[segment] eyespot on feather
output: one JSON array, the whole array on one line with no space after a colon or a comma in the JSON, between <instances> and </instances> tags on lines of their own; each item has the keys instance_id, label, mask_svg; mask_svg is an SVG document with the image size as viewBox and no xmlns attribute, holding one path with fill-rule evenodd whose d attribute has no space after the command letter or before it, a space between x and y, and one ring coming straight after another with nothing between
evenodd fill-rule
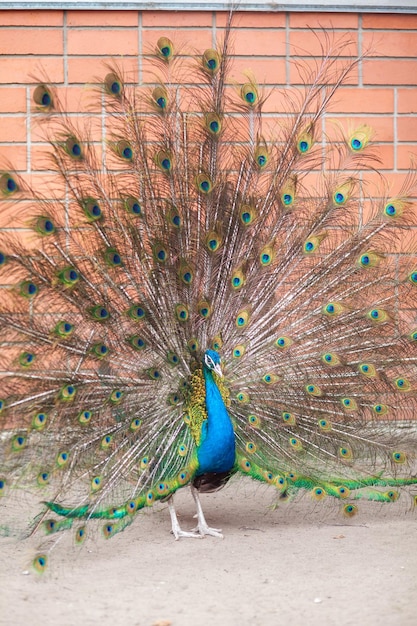
<instances>
[{"instance_id":1,"label":"eyespot on feather","mask_svg":"<svg viewBox=\"0 0 417 626\"><path fill-rule=\"evenodd\" d=\"M365 149L371 140L372 139L373 131L368 125L361 125L350 133L346 141L349 148L352 152L359 152Z\"/></svg>"},{"instance_id":2,"label":"eyespot on feather","mask_svg":"<svg viewBox=\"0 0 417 626\"><path fill-rule=\"evenodd\" d=\"M213 189L213 184L211 180L210 176L204 173L201 173L196 176L195 181L196 187L199 192L206 195L211 193Z\"/></svg>"},{"instance_id":3,"label":"eyespot on feather","mask_svg":"<svg viewBox=\"0 0 417 626\"><path fill-rule=\"evenodd\" d=\"M137 303L130 306L128 310L127 308L126 314L130 319L136 322L139 322L146 318L146 311L143 305L139 303Z\"/></svg>"},{"instance_id":4,"label":"eyespot on feather","mask_svg":"<svg viewBox=\"0 0 417 626\"><path fill-rule=\"evenodd\" d=\"M393 383L396 389L401 392L406 392L411 391L412 387L409 381L404 377L401 376L394 379Z\"/></svg>"},{"instance_id":5,"label":"eyespot on feather","mask_svg":"<svg viewBox=\"0 0 417 626\"><path fill-rule=\"evenodd\" d=\"M272 264L275 258L275 252L274 248L272 244L268 244L263 248L262 249L259 255L259 260L262 267L267 267Z\"/></svg>"},{"instance_id":6,"label":"eyespot on feather","mask_svg":"<svg viewBox=\"0 0 417 626\"><path fill-rule=\"evenodd\" d=\"M181 322L185 322L188 321L189 317L189 311L187 306L183 304L180 303L175 306L175 313L177 320Z\"/></svg>"},{"instance_id":7,"label":"eyespot on feather","mask_svg":"<svg viewBox=\"0 0 417 626\"><path fill-rule=\"evenodd\" d=\"M329 317L336 317L344 312L345 310L344 306L341 303L333 301L334 302L330 302L323 306L322 311L323 314Z\"/></svg>"},{"instance_id":8,"label":"eyespot on feather","mask_svg":"<svg viewBox=\"0 0 417 626\"><path fill-rule=\"evenodd\" d=\"M262 142L256 147L254 155L254 159L257 166L260 170L262 170L267 167L269 160L269 152L266 143Z\"/></svg>"},{"instance_id":9,"label":"eyespot on feather","mask_svg":"<svg viewBox=\"0 0 417 626\"><path fill-rule=\"evenodd\" d=\"M38 216L33 222L32 226L35 231L42 236L50 236L56 232L55 226L53 220L48 216Z\"/></svg>"},{"instance_id":10,"label":"eyespot on feather","mask_svg":"<svg viewBox=\"0 0 417 626\"><path fill-rule=\"evenodd\" d=\"M38 111L47 112L51 111L54 107L54 102L52 92L48 86L44 84L40 84L34 89L33 96L33 100L35 104Z\"/></svg>"},{"instance_id":11,"label":"eyespot on feather","mask_svg":"<svg viewBox=\"0 0 417 626\"><path fill-rule=\"evenodd\" d=\"M287 411L283 411L282 414L282 418L284 423L288 425L292 426L296 424L296 420L295 416L291 413Z\"/></svg>"},{"instance_id":12,"label":"eyespot on feather","mask_svg":"<svg viewBox=\"0 0 417 626\"><path fill-rule=\"evenodd\" d=\"M258 89L255 83L251 81L246 83L241 86L240 93L241 98L246 105L250 108L254 108L258 104L259 100L259 96Z\"/></svg>"},{"instance_id":13,"label":"eyespot on feather","mask_svg":"<svg viewBox=\"0 0 417 626\"><path fill-rule=\"evenodd\" d=\"M356 505L352 504L348 503L350 504L345 504L342 508L342 512L344 516L350 518L356 515L358 511L358 507Z\"/></svg>"},{"instance_id":14,"label":"eyespot on feather","mask_svg":"<svg viewBox=\"0 0 417 626\"><path fill-rule=\"evenodd\" d=\"M281 350L284 350L290 347L293 343L293 339L287 336L279 336L275 341L275 346Z\"/></svg>"},{"instance_id":15,"label":"eyespot on feather","mask_svg":"<svg viewBox=\"0 0 417 626\"><path fill-rule=\"evenodd\" d=\"M214 231L209 231L206 236L205 240L205 244L207 249L210 253L214 253L218 251L221 247L223 242L222 236L218 233Z\"/></svg>"},{"instance_id":16,"label":"eyespot on feather","mask_svg":"<svg viewBox=\"0 0 417 626\"><path fill-rule=\"evenodd\" d=\"M165 87L161 86L154 88L152 92L151 102L156 110L160 113L164 113L168 107L169 103L168 93Z\"/></svg>"},{"instance_id":17,"label":"eyespot on feather","mask_svg":"<svg viewBox=\"0 0 417 626\"><path fill-rule=\"evenodd\" d=\"M123 139L111 144L114 153L122 160L126 162L132 162L134 158L134 153L133 148L130 142Z\"/></svg>"},{"instance_id":18,"label":"eyespot on feather","mask_svg":"<svg viewBox=\"0 0 417 626\"><path fill-rule=\"evenodd\" d=\"M244 309L240 311L236 317L235 324L237 328L243 328L247 326L250 320L250 313L249 309Z\"/></svg>"},{"instance_id":19,"label":"eyespot on feather","mask_svg":"<svg viewBox=\"0 0 417 626\"><path fill-rule=\"evenodd\" d=\"M307 394L313 397L321 397L323 396L323 392L321 388L317 385L312 383L308 383L310 384L305 385L305 390Z\"/></svg>"},{"instance_id":20,"label":"eyespot on feather","mask_svg":"<svg viewBox=\"0 0 417 626\"><path fill-rule=\"evenodd\" d=\"M110 313L106 307L102 305L97 305L88 309L88 312L93 320L100 322L105 322L111 318Z\"/></svg>"},{"instance_id":21,"label":"eyespot on feather","mask_svg":"<svg viewBox=\"0 0 417 626\"><path fill-rule=\"evenodd\" d=\"M360 373L367 378L378 378L377 373L375 368L373 364L367 363L360 363L358 367Z\"/></svg>"},{"instance_id":22,"label":"eyespot on feather","mask_svg":"<svg viewBox=\"0 0 417 626\"><path fill-rule=\"evenodd\" d=\"M345 411L350 412L356 411L358 409L358 405L355 399L349 397L345 397L341 399L341 404Z\"/></svg>"},{"instance_id":23,"label":"eyespot on feather","mask_svg":"<svg viewBox=\"0 0 417 626\"><path fill-rule=\"evenodd\" d=\"M162 172L166 174L170 174L172 170L174 165L173 160L173 156L170 151L164 150L159 150L154 157L154 161L157 166Z\"/></svg>"},{"instance_id":24,"label":"eyespot on feather","mask_svg":"<svg viewBox=\"0 0 417 626\"><path fill-rule=\"evenodd\" d=\"M341 361L339 356L336 354L332 352L325 352L321 357L321 361L326 365L330 367L335 367L341 365Z\"/></svg>"},{"instance_id":25,"label":"eyespot on feather","mask_svg":"<svg viewBox=\"0 0 417 626\"><path fill-rule=\"evenodd\" d=\"M308 153L311 149L314 143L314 138L313 129L310 124L304 131L299 134L296 141L296 145L298 152L302 155Z\"/></svg>"},{"instance_id":26,"label":"eyespot on feather","mask_svg":"<svg viewBox=\"0 0 417 626\"><path fill-rule=\"evenodd\" d=\"M384 257L376 252L372 251L367 251L360 255L357 261L357 265L361 268L370 268L377 267L381 261Z\"/></svg>"},{"instance_id":27,"label":"eyespot on feather","mask_svg":"<svg viewBox=\"0 0 417 626\"><path fill-rule=\"evenodd\" d=\"M205 319L209 318L212 312L212 308L210 303L208 301L204 300L197 303L197 311L200 316Z\"/></svg>"},{"instance_id":28,"label":"eyespot on feather","mask_svg":"<svg viewBox=\"0 0 417 626\"><path fill-rule=\"evenodd\" d=\"M86 197L80 201L80 205L89 223L92 223L102 219L103 216L99 201L91 197Z\"/></svg>"},{"instance_id":29,"label":"eyespot on feather","mask_svg":"<svg viewBox=\"0 0 417 626\"><path fill-rule=\"evenodd\" d=\"M25 298L30 299L34 297L38 294L39 290L36 284L34 283L30 280L25 280L18 284L18 293Z\"/></svg>"},{"instance_id":30,"label":"eyespot on feather","mask_svg":"<svg viewBox=\"0 0 417 626\"><path fill-rule=\"evenodd\" d=\"M296 191L297 177L293 175L288 181L280 190L280 197L283 207L287 209L293 208L296 196Z\"/></svg>"},{"instance_id":31,"label":"eyespot on feather","mask_svg":"<svg viewBox=\"0 0 417 626\"><path fill-rule=\"evenodd\" d=\"M383 211L383 215L391 220L397 219L403 216L412 203L405 198L397 197L389 199L384 207Z\"/></svg>"},{"instance_id":32,"label":"eyespot on feather","mask_svg":"<svg viewBox=\"0 0 417 626\"><path fill-rule=\"evenodd\" d=\"M238 344L233 348L232 353L233 358L237 359L242 357L245 354L246 350L246 346L243 344Z\"/></svg>"},{"instance_id":33,"label":"eyespot on feather","mask_svg":"<svg viewBox=\"0 0 417 626\"><path fill-rule=\"evenodd\" d=\"M202 56L202 69L207 73L212 76L216 74L220 68L221 60L221 56L216 50L212 49L207 49Z\"/></svg>"},{"instance_id":34,"label":"eyespot on feather","mask_svg":"<svg viewBox=\"0 0 417 626\"><path fill-rule=\"evenodd\" d=\"M70 135L61 145L62 148L69 157L75 161L81 161L84 157L83 145L74 135Z\"/></svg>"},{"instance_id":35,"label":"eyespot on feather","mask_svg":"<svg viewBox=\"0 0 417 626\"><path fill-rule=\"evenodd\" d=\"M164 36L159 38L157 42L155 51L158 57L164 61L169 62L172 58L174 54L174 47L172 41L168 38Z\"/></svg>"},{"instance_id":36,"label":"eyespot on feather","mask_svg":"<svg viewBox=\"0 0 417 626\"><path fill-rule=\"evenodd\" d=\"M127 196L123 201L123 205L126 211L130 214L134 216L141 216L142 214L142 208L139 199L133 196Z\"/></svg>"},{"instance_id":37,"label":"eyespot on feather","mask_svg":"<svg viewBox=\"0 0 417 626\"><path fill-rule=\"evenodd\" d=\"M7 173L0 173L0 192L4 197L8 197L18 192L19 188L18 184L15 179L12 175L6 172Z\"/></svg>"},{"instance_id":38,"label":"eyespot on feather","mask_svg":"<svg viewBox=\"0 0 417 626\"><path fill-rule=\"evenodd\" d=\"M303 252L306 254L311 254L317 251L320 245L323 240L327 235L327 233L321 233L323 234L309 236L311 237L304 242L303 248Z\"/></svg>"},{"instance_id":39,"label":"eyespot on feather","mask_svg":"<svg viewBox=\"0 0 417 626\"><path fill-rule=\"evenodd\" d=\"M124 88L123 82L120 76L113 72L110 72L105 76L103 85L105 92L109 95L119 99L123 96L123 92Z\"/></svg>"},{"instance_id":40,"label":"eyespot on feather","mask_svg":"<svg viewBox=\"0 0 417 626\"><path fill-rule=\"evenodd\" d=\"M219 137L221 133L222 129L222 118L216 113L212 112L208 113L204 116L204 126L211 136L215 137Z\"/></svg>"},{"instance_id":41,"label":"eyespot on feather","mask_svg":"<svg viewBox=\"0 0 417 626\"><path fill-rule=\"evenodd\" d=\"M246 277L244 272L242 268L238 268L232 272L231 281L232 290L237 291L240 289L244 286L246 281Z\"/></svg>"},{"instance_id":42,"label":"eyespot on feather","mask_svg":"<svg viewBox=\"0 0 417 626\"><path fill-rule=\"evenodd\" d=\"M239 212L241 223L245 226L249 226L255 221L257 217L257 213L256 209L252 206L247 204L245 204L240 207Z\"/></svg>"},{"instance_id":43,"label":"eyespot on feather","mask_svg":"<svg viewBox=\"0 0 417 626\"><path fill-rule=\"evenodd\" d=\"M353 181L349 179L349 180L342 184L336 187L333 193L333 203L335 207L343 205L347 203L351 196L354 188Z\"/></svg>"},{"instance_id":44,"label":"eyespot on feather","mask_svg":"<svg viewBox=\"0 0 417 626\"><path fill-rule=\"evenodd\" d=\"M388 312L382 309L377 308L373 308L366 313L366 317L372 322L376 324L382 324L387 322L390 321L390 316Z\"/></svg>"}]
</instances>

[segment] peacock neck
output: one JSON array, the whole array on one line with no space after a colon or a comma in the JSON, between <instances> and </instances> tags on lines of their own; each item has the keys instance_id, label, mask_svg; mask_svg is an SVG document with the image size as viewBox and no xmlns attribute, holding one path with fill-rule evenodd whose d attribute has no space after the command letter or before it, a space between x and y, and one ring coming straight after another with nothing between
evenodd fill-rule
<instances>
[{"instance_id":1,"label":"peacock neck","mask_svg":"<svg viewBox=\"0 0 417 626\"><path fill-rule=\"evenodd\" d=\"M204 367L205 391L205 399L207 415L207 419L203 422L200 444L197 453L198 453L199 467L198 474L227 472L234 466L235 460L235 437L232 423L219 389L211 371Z\"/></svg>"}]
</instances>

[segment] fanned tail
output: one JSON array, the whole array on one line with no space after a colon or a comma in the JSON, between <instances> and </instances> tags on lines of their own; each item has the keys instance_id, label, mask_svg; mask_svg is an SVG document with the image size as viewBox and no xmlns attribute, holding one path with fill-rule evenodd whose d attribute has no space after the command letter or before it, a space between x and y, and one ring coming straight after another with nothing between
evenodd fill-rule
<instances>
[{"instance_id":1,"label":"fanned tail","mask_svg":"<svg viewBox=\"0 0 417 626\"><path fill-rule=\"evenodd\" d=\"M11 235L1 241L0 262L9 287L0 310L2 393L0 408L2 423L0 491L7 494L19 487L38 490L48 509L38 520L49 534L75 526L75 541L81 544L87 535L88 520L106 520L102 531L107 538L126 527L143 507L165 500L186 484L204 485L198 474L198 448L206 412L200 360L208 348L222 355L224 378L216 381L233 424L238 452L232 470L273 485L283 497L304 488L318 501L326 495L343 500L345 515L354 515L358 498L394 502L399 488L415 484L415 428L401 428L416 412L416 332L402 315L414 307L417 280L415 267L401 267L392 249L397 239L413 236L415 179L411 174L397 197L381 192L371 203L365 200L361 173L375 166L371 130L365 125L349 129L325 150L319 124L334 94L353 66L337 64L340 47L325 55L301 97L287 98L288 115L270 134L262 111L267 97L252 75L232 90L229 79L229 31L220 47L205 51L191 66L198 89L186 85L187 66L167 37L159 38L153 56L155 83L149 90L135 88L117 67L109 67L98 95L103 108L98 125L85 128L65 111L52 88L43 83L34 91L34 103L50 143L51 187L38 193L8 170L0 176L0 193L4 207L19 215L32 234L23 241ZM40 572L46 565L47 553L39 553L34 562ZM45 519L50 510L62 520Z\"/></svg>"}]
</instances>

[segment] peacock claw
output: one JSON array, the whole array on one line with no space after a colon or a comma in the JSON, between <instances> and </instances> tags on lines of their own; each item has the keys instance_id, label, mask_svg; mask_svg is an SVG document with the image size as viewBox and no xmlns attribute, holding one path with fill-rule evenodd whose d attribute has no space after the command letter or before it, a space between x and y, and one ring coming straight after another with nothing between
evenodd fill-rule
<instances>
[{"instance_id":1,"label":"peacock claw","mask_svg":"<svg viewBox=\"0 0 417 626\"><path fill-rule=\"evenodd\" d=\"M200 537L209 536L217 537L218 538L223 539L224 537L222 533L222 529L212 528L205 524L198 525L198 526L190 530L193 532L197 531L198 532Z\"/></svg>"},{"instance_id":2,"label":"peacock claw","mask_svg":"<svg viewBox=\"0 0 417 626\"><path fill-rule=\"evenodd\" d=\"M203 538L203 535L190 531L184 531L179 528L179 527L174 530L174 527L171 531L171 532L174 536L175 540L177 541L181 538Z\"/></svg>"}]
</instances>

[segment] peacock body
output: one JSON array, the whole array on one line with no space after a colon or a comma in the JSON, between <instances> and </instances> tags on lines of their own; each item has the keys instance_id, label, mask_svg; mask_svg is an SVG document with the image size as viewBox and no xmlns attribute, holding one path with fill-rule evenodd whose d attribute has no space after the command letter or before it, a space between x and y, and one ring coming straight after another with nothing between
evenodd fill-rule
<instances>
[{"instance_id":1,"label":"peacock body","mask_svg":"<svg viewBox=\"0 0 417 626\"><path fill-rule=\"evenodd\" d=\"M174 537L222 534L206 524L197 493L220 489L236 472L274 486L280 500L306 489L317 501L329 496L341 501L344 515L355 515L359 498L393 503L402 487L417 485L413 470L416 448L416 427L401 430L397 426L415 416L417 368L415 314L417 273L414 267L399 268L391 251L396 237L413 237L412 175L397 196L391 198L384 187L372 203L365 198L361 172L375 166L369 127L350 129L325 150L318 123L350 67L337 70L338 49L324 57L315 77L309 75L302 101L288 101L287 119L267 137L262 126L265 96L251 75L242 86L231 88L228 82L230 36L227 32L223 45L191 62L176 54L169 38L159 38L153 56L155 86L146 93L128 84L119 68L109 69L99 93L107 116L104 136L98 142L93 129L81 126L67 113L51 87L42 83L34 90L34 105L50 143L50 169L56 174L47 190L33 190L9 168L0 177L1 203L18 208L30 199L32 212L26 222L33 236L24 242L8 234L1 241L3 295L0 313L1 344L1 447L0 488L5 503L24 489L37 492L45 507L35 523L49 535L72 528L80 545L97 519L107 539L127 527L147 505L168 500ZM190 484L198 512L197 528L190 532L180 529L173 504L173 493ZM194 91L183 86L184 67L195 74L201 87ZM33 563L40 572L46 567L49 547L38 552ZM358 222L359 209L370 204L367 217ZM309 179L321 172L314 186Z\"/></svg>"}]
</instances>

